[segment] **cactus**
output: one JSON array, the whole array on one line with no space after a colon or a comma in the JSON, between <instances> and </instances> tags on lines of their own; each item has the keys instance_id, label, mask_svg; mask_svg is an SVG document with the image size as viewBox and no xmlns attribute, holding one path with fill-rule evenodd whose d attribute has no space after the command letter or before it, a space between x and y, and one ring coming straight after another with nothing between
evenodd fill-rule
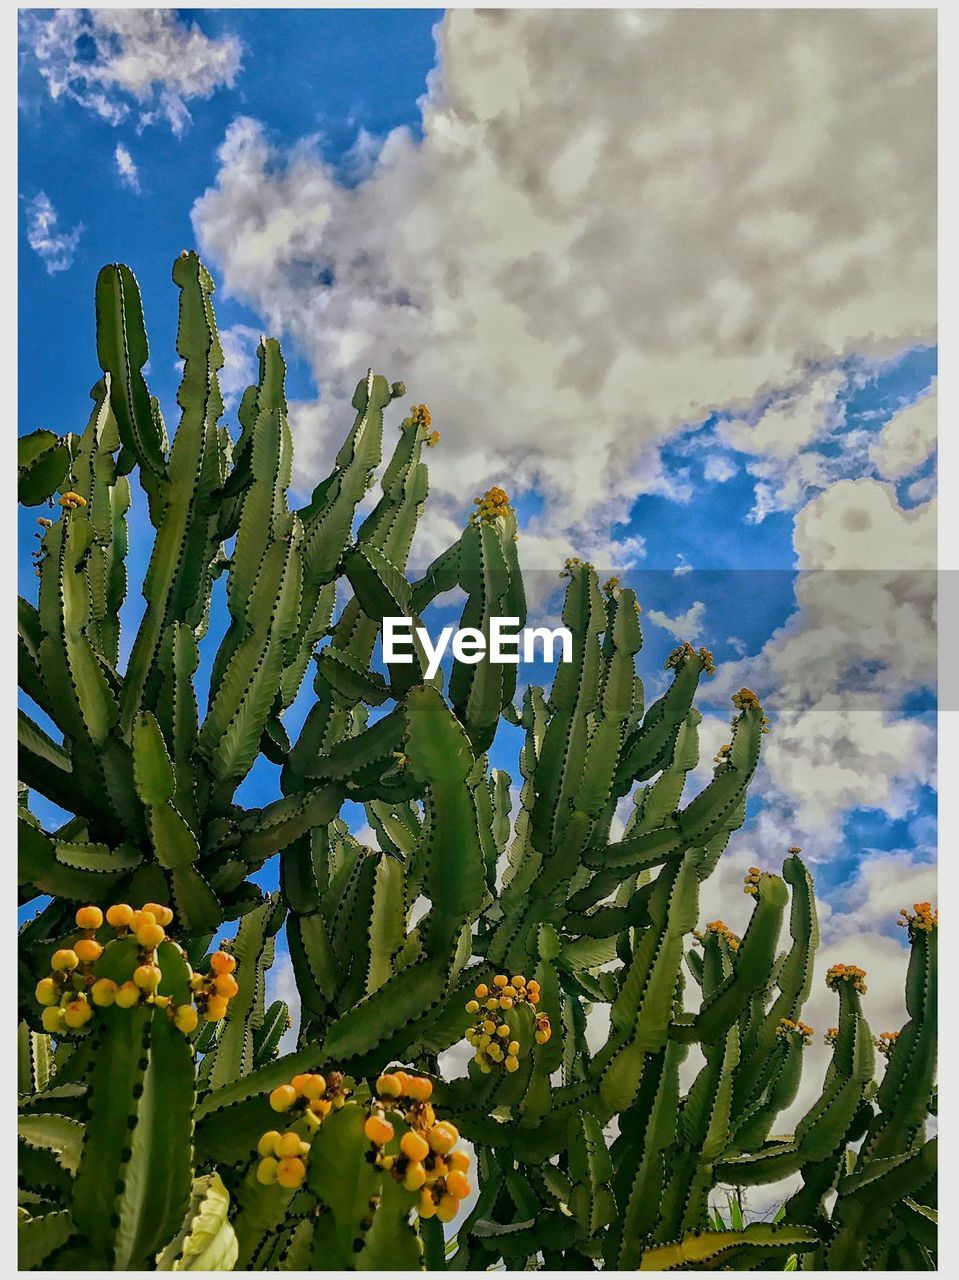
<instances>
[{"instance_id":1,"label":"cactus","mask_svg":"<svg viewBox=\"0 0 959 1280\"><path fill-rule=\"evenodd\" d=\"M697 690L714 666L710 651L682 644L665 658L666 690L648 705L635 660L644 642L635 592L575 558L566 563L563 619L574 641L549 690L530 685L516 707L516 666L484 658L428 680L422 651L408 664L375 661L385 616L418 619L446 592L463 591L462 625L488 635L495 617L526 618L516 515L499 485L477 499L459 537L417 578L409 573L410 546L429 491L424 451L440 441L425 405L413 404L380 473L390 405L407 390L370 371L355 388L355 420L327 475L300 509L291 502L292 446L279 344L261 339L257 380L240 400L236 438L224 426L213 280L194 252L173 264L179 298L180 420L171 439L143 375L149 354L139 289L128 267L105 267L96 286L98 378L82 433L36 432L20 441L20 501L52 510L40 520L37 601L19 603L20 901L37 905L19 938L20 1262L25 1269L703 1269L909 1269L935 1266L935 1078L937 914L924 902L902 915L910 946L906 1026L872 1037L865 973L852 962L827 973L839 1006L822 1093L788 1134L776 1122L796 1098L812 1028L802 1021L819 940L812 880L795 847L777 869L750 868L744 887L753 911L742 938L708 915L709 879L739 826L769 723L756 694L742 688L709 784L690 797L689 776L699 761ZM133 645L121 645L129 507L143 496L154 536ZM716 1217L716 1192L770 1184L797 1179L774 1224ZM286 937L301 1004L296 1048L280 1054L290 1011L266 995L278 940ZM520 730L518 811L511 815L510 778L487 757L501 719ZM278 792L259 808L242 804L240 787L261 758L277 767ZM347 804L362 806L377 846L361 844L346 822ZM49 830L31 806L34 791L69 817ZM612 839L613 815L628 796L633 806L621 838ZM266 894L257 881L268 862L279 869L279 889ZM694 1045L702 1062L690 1080L681 1068ZM452 1049L469 1059L465 1072L448 1070Z\"/></svg>"}]
</instances>

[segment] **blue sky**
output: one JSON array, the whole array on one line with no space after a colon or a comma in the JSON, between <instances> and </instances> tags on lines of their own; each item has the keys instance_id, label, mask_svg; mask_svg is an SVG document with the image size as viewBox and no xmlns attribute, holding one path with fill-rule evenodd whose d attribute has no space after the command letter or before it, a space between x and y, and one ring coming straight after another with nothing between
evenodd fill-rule
<instances>
[{"instance_id":1,"label":"blue sky","mask_svg":"<svg viewBox=\"0 0 959 1280\"><path fill-rule=\"evenodd\" d=\"M819 269L813 249L783 283L784 247L747 271L744 245L761 219L771 238L802 185L743 212L738 192L712 193L717 229L741 221L740 241L714 250L771 335L759 360L725 276L712 280L708 224L692 221L676 257L668 253L675 212L654 217L662 185L690 159L660 123L661 155L634 180L668 267L652 272L643 227L618 221L618 201L587 206L559 189L545 213L536 203L572 153L597 173L623 151L594 142L640 126L644 104L624 124L608 86L579 99L574 64L564 78L563 57L596 56L576 18L510 14L504 31L482 17L456 16L437 41L443 11L216 11L168 11L159 26L110 29L49 11L30 14L20 33L20 429L82 430L96 376L92 287L103 262L127 261L141 281L151 345L150 384L174 423L176 298L169 266L182 247L199 243L219 281L218 319L248 358L250 337L273 320L284 343L305 489L320 476L346 423L337 413L367 354L391 377L414 375L411 393L439 404L452 450L436 450L437 540L457 524L481 483L507 482L526 532L534 569L554 573L573 550L629 577L643 601L650 681L681 634L711 646L724 667L760 672L773 723L787 725L754 800L743 857L793 822L818 864L820 895L852 929L890 931L861 908L864 860L889 854L916 880L934 848L935 794L929 757L935 703L928 668L901 671L895 646L866 637L884 619L864 617L839 697L861 688L889 745L869 756L871 729L851 727L852 775L887 772L889 783L825 789L819 825L797 791L822 779L806 712L817 696L788 677L824 619L797 609L797 571L899 569L896 548L922 526L934 491L935 451L927 447L892 465L889 422L934 391L936 351L922 283L928 236L895 205L874 211L902 234L885 262L862 249L845 295L801 290ZM865 225L873 212L855 187L829 177L850 164L827 138L821 166L833 199ZM518 244L519 196L565 247L544 256ZM618 314L620 266L606 267L591 227L637 272L637 303ZM771 71L737 90L763 104L785 35L756 32ZM887 512L893 534L874 538L874 564L854 536L865 510ZM565 319L564 279L581 259L589 266L582 311ZM509 432L475 412L489 394L482 370L495 370L497 402L515 415ZM34 512L21 512L20 590L31 596ZM645 343L651 354L635 371L635 416L624 411L619 369ZM865 140L848 124L851 154L873 140L906 150L890 114ZM271 798L276 771L264 764L242 789L249 804ZM502 350L486 329L485 290L501 289ZM575 372L528 396L554 351ZM681 18L662 17L650 40L686 47ZM704 709L725 720L730 688L721 673ZM145 563L144 517L134 514L131 571ZM611 34L608 47L641 70L646 52ZM594 320L597 347L612 350L604 369L582 364ZM577 439L579 379L598 409ZM363 354L338 362L337 332L357 333ZM493 758L516 775L514 736L506 730ZM168 70L138 80L128 68L160 52ZM656 295L663 319L647 329L635 316ZM681 281L683 254L696 253L703 280ZM693 326L699 290L717 320ZM824 711L838 766L845 742ZM838 26L822 46L844 58ZM515 336L505 320L531 299ZM533 136L551 162L540 174ZM862 67L863 93L881 69ZM134 592L125 609L133 623L141 605ZM220 70L203 80L205 51ZM421 311L408 323L407 290ZM806 753L806 774L785 757ZM562 137L550 128L568 110Z\"/></svg>"}]
</instances>

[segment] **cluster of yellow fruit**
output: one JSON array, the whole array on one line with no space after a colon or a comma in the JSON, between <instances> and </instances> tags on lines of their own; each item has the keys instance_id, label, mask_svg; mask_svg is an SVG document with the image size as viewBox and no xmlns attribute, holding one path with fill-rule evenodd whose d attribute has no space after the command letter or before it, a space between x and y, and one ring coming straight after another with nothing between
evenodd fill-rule
<instances>
[{"instance_id":1,"label":"cluster of yellow fruit","mask_svg":"<svg viewBox=\"0 0 959 1280\"><path fill-rule=\"evenodd\" d=\"M602 591L611 597L620 584L620 579L616 576L612 576L603 584Z\"/></svg>"},{"instance_id":2,"label":"cluster of yellow fruit","mask_svg":"<svg viewBox=\"0 0 959 1280\"><path fill-rule=\"evenodd\" d=\"M900 1035L899 1031L881 1033L874 1043L877 1049L885 1058L889 1057Z\"/></svg>"},{"instance_id":3,"label":"cluster of yellow fruit","mask_svg":"<svg viewBox=\"0 0 959 1280\"><path fill-rule=\"evenodd\" d=\"M454 1218L461 1202L470 1194L471 1189L467 1174L471 1159L465 1151L454 1150L459 1140L458 1129L449 1121L437 1121L431 1101L433 1083L428 1079L397 1071L384 1074L376 1082L376 1097L364 1126L365 1135L373 1145L376 1163L409 1191L420 1193L415 1210L422 1219L435 1217L446 1223ZM384 1151L395 1135L394 1126L384 1113L386 1107L401 1114L408 1127L400 1140L398 1154Z\"/></svg>"},{"instance_id":4,"label":"cluster of yellow fruit","mask_svg":"<svg viewBox=\"0 0 959 1280\"><path fill-rule=\"evenodd\" d=\"M410 409L410 420L418 426L429 427L431 424L431 415L426 404L413 404Z\"/></svg>"},{"instance_id":5,"label":"cluster of yellow fruit","mask_svg":"<svg viewBox=\"0 0 959 1280\"><path fill-rule=\"evenodd\" d=\"M745 687L732 696L732 702L737 709L742 712L751 709L759 711L761 715L761 730L764 734L769 732L769 719L762 711L762 707L756 694Z\"/></svg>"},{"instance_id":6,"label":"cluster of yellow fruit","mask_svg":"<svg viewBox=\"0 0 959 1280\"><path fill-rule=\"evenodd\" d=\"M731 755L732 746L729 742L721 746L714 757L714 764L725 764Z\"/></svg>"},{"instance_id":7,"label":"cluster of yellow fruit","mask_svg":"<svg viewBox=\"0 0 959 1280\"><path fill-rule=\"evenodd\" d=\"M65 510L72 510L77 508L87 507L87 500L81 495L73 491L67 491L62 493L58 500L58 504Z\"/></svg>"},{"instance_id":8,"label":"cluster of yellow fruit","mask_svg":"<svg viewBox=\"0 0 959 1280\"><path fill-rule=\"evenodd\" d=\"M857 992L864 994L867 990L865 982L866 972L857 966L839 964L832 965L827 972L826 979L827 986L834 991L838 991L842 982L849 981Z\"/></svg>"},{"instance_id":9,"label":"cluster of yellow fruit","mask_svg":"<svg viewBox=\"0 0 959 1280\"><path fill-rule=\"evenodd\" d=\"M796 1021L786 1018L781 1018L776 1033L781 1039L786 1039L793 1034L800 1036L804 1046L811 1045L814 1033L814 1029L801 1021Z\"/></svg>"},{"instance_id":10,"label":"cluster of yellow fruit","mask_svg":"<svg viewBox=\"0 0 959 1280\"><path fill-rule=\"evenodd\" d=\"M744 893L751 896L758 896L758 887L762 873L760 869L756 867L750 867L744 879Z\"/></svg>"},{"instance_id":11,"label":"cluster of yellow fruit","mask_svg":"<svg viewBox=\"0 0 959 1280\"><path fill-rule=\"evenodd\" d=\"M492 981L493 991L483 982L475 987L475 997L465 1004L466 1012L478 1015L477 1022L465 1032L466 1039L476 1050L474 1060L483 1074L489 1074L495 1066L502 1066L509 1074L519 1069L520 1043L512 1037L511 1028L500 1014L525 1002L535 1010L540 1001L540 984L534 980L527 981L523 975L514 975L510 979L504 974L496 974ZM535 1016L536 1029L534 1035L537 1044L545 1044L552 1037L548 1014L540 1013Z\"/></svg>"},{"instance_id":12,"label":"cluster of yellow fruit","mask_svg":"<svg viewBox=\"0 0 959 1280\"><path fill-rule=\"evenodd\" d=\"M474 505L478 508L473 514L474 519L479 522L490 523L498 517L505 517L510 513L508 494L500 486L494 486L488 490L484 496L474 498Z\"/></svg>"},{"instance_id":13,"label":"cluster of yellow fruit","mask_svg":"<svg viewBox=\"0 0 959 1280\"><path fill-rule=\"evenodd\" d=\"M51 528L53 523L49 518L43 517L38 517L37 522L42 528L47 529ZM39 537L43 535L36 535Z\"/></svg>"},{"instance_id":14,"label":"cluster of yellow fruit","mask_svg":"<svg viewBox=\"0 0 959 1280\"><path fill-rule=\"evenodd\" d=\"M934 911L929 902L915 903L913 913L904 908L899 913L902 918L897 921L900 926L907 927L911 938L917 932L929 932L938 927L938 909Z\"/></svg>"},{"instance_id":15,"label":"cluster of yellow fruit","mask_svg":"<svg viewBox=\"0 0 959 1280\"><path fill-rule=\"evenodd\" d=\"M830 1047L834 1045L839 1035L839 1027L832 1027L828 1028L824 1036L824 1044Z\"/></svg>"},{"instance_id":16,"label":"cluster of yellow fruit","mask_svg":"<svg viewBox=\"0 0 959 1280\"><path fill-rule=\"evenodd\" d=\"M679 670L692 658L697 657L697 651L688 642L684 642L670 653L665 662L664 666L666 670L674 669ZM711 677L715 672L714 658L712 652L705 647L701 647L698 651L698 655L703 663L706 674Z\"/></svg>"},{"instance_id":17,"label":"cluster of yellow fruit","mask_svg":"<svg viewBox=\"0 0 959 1280\"><path fill-rule=\"evenodd\" d=\"M178 1029L188 1035L198 1026L199 1013L192 1003L174 1007L170 996L158 994L162 972L157 962L156 949L166 938L165 927L173 921L173 910L161 904L149 903L137 911L128 904L113 904L105 913L94 904L77 909L74 922L84 932L71 948L60 948L51 959L52 975L38 981L34 996L43 1007L42 1026L52 1034L81 1029L93 1016L95 1006L129 1009L143 1002L165 1010ZM217 1021L225 1016L229 999L239 990L232 972L236 964L235 958L221 951L212 954L210 975L192 974L191 983L194 995L207 1021ZM132 978L120 984L110 977L97 977L93 967L105 949L96 936L105 923L115 929L120 939L132 935L140 948Z\"/></svg>"},{"instance_id":18,"label":"cluster of yellow fruit","mask_svg":"<svg viewBox=\"0 0 959 1280\"><path fill-rule=\"evenodd\" d=\"M740 945L740 939L721 919L706 923L706 933L715 935L724 939L731 950L738 950ZM702 941L703 935L695 935Z\"/></svg>"},{"instance_id":19,"label":"cluster of yellow fruit","mask_svg":"<svg viewBox=\"0 0 959 1280\"><path fill-rule=\"evenodd\" d=\"M288 1115L294 1124L301 1124L302 1132L290 1127L283 1133L273 1130L264 1133L258 1142L257 1151L261 1158L257 1168L257 1180L264 1185L278 1184L285 1189L294 1189L302 1185L306 1175L306 1162L311 1147L306 1137L315 1133L330 1112L345 1105L351 1092L342 1073L331 1071L324 1075L317 1073L305 1073L294 1076L289 1084L280 1085L269 1094L269 1105L274 1112Z\"/></svg>"}]
</instances>

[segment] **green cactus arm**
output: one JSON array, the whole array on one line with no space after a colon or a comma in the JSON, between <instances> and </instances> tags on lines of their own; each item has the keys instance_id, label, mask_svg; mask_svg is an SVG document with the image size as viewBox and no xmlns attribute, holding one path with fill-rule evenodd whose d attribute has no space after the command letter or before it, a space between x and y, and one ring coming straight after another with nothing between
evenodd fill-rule
<instances>
[{"instance_id":1,"label":"green cactus arm","mask_svg":"<svg viewBox=\"0 0 959 1280\"><path fill-rule=\"evenodd\" d=\"M261 809L247 814L238 824L236 833L238 854L251 864L258 864L277 851L281 851L315 827L329 822L334 818L340 807L341 795L339 788L328 785L320 785L290 796L285 796Z\"/></svg>"},{"instance_id":2,"label":"green cactus arm","mask_svg":"<svg viewBox=\"0 0 959 1280\"><path fill-rule=\"evenodd\" d=\"M36 506L50 499L59 489L70 466L70 452L67 440L46 429L40 429L18 438L18 501L24 506Z\"/></svg>"},{"instance_id":3,"label":"green cactus arm","mask_svg":"<svg viewBox=\"0 0 959 1280\"><path fill-rule=\"evenodd\" d=\"M53 1262L56 1254L74 1235L75 1227L69 1211L63 1210L21 1220L18 1225L17 1238L18 1268L22 1271L39 1270Z\"/></svg>"},{"instance_id":4,"label":"green cactus arm","mask_svg":"<svg viewBox=\"0 0 959 1280\"><path fill-rule=\"evenodd\" d=\"M327 1118L313 1139L307 1177L310 1188L327 1211L317 1218L313 1243L313 1267L320 1268L379 1269L383 1267L422 1270L422 1245L408 1218L417 1196L365 1158L371 1147L364 1133L365 1109L350 1103ZM395 1113L388 1114L396 1134L384 1150L390 1153L399 1150L399 1141L405 1126Z\"/></svg>"},{"instance_id":5,"label":"green cactus arm","mask_svg":"<svg viewBox=\"0 0 959 1280\"><path fill-rule=\"evenodd\" d=\"M862 1154L867 1158L880 1158L907 1150L922 1133L936 1081L936 1055L938 1026L937 979L938 932L938 925L930 931L914 929L911 939L911 949L906 981L906 997L909 1019L900 1032L891 1051L876 1097L878 1111L865 1140Z\"/></svg>"},{"instance_id":6,"label":"green cactus arm","mask_svg":"<svg viewBox=\"0 0 959 1280\"><path fill-rule=\"evenodd\" d=\"M30 885L38 892L73 901L97 900L121 883L142 862L142 855L132 846L122 846L114 850L103 844L70 842L49 837L46 833L21 818L18 822L18 877L20 885Z\"/></svg>"},{"instance_id":7,"label":"green cactus arm","mask_svg":"<svg viewBox=\"0 0 959 1280\"><path fill-rule=\"evenodd\" d=\"M234 974L239 990L230 1001L217 1043L209 1084L215 1089L254 1070L254 1034L263 1021L266 973L273 963L273 939L283 922L284 914L278 894L274 894L242 918L232 949L237 964Z\"/></svg>"},{"instance_id":8,"label":"green cactus arm","mask_svg":"<svg viewBox=\"0 0 959 1280\"><path fill-rule=\"evenodd\" d=\"M654 924L643 935L611 1009L610 1040L595 1059L594 1070L599 1080L600 1096L615 1112L625 1109L635 1097L644 1056L662 1048L668 1034L676 982L683 956L683 937L694 926L698 909L698 881L695 855L687 854L678 863L661 871L650 899L650 914Z\"/></svg>"},{"instance_id":9,"label":"green cactus arm","mask_svg":"<svg viewBox=\"0 0 959 1280\"><path fill-rule=\"evenodd\" d=\"M770 967L775 957L782 920L789 894L783 881L775 875L763 874L759 880L757 901L747 930L735 955L733 970L723 984L705 1002L690 1024L694 1038L709 1043L717 1041L742 1014L753 994L765 987ZM686 1025L677 1025L677 1033L686 1033Z\"/></svg>"},{"instance_id":10,"label":"green cactus arm","mask_svg":"<svg viewBox=\"0 0 959 1280\"><path fill-rule=\"evenodd\" d=\"M183 1224L178 1234L157 1257L156 1269L160 1271L232 1271L237 1261L238 1249L236 1235L228 1217L230 1202L229 1195L218 1173L214 1172L194 1180L189 1207Z\"/></svg>"},{"instance_id":11,"label":"green cactus arm","mask_svg":"<svg viewBox=\"0 0 959 1280\"><path fill-rule=\"evenodd\" d=\"M543 1246L544 1239L548 1240L552 1249L564 1249L580 1240L584 1234L582 1226L574 1219L558 1213L539 1213L537 1219L504 1224L482 1218L474 1223L471 1230L471 1238L480 1244L489 1259L501 1258L508 1263L534 1257Z\"/></svg>"},{"instance_id":12,"label":"green cactus arm","mask_svg":"<svg viewBox=\"0 0 959 1280\"><path fill-rule=\"evenodd\" d=\"M394 960L406 940L406 883L403 862L387 854L376 859L369 923L369 962L366 977L366 993L371 993L378 989L392 976Z\"/></svg>"},{"instance_id":13,"label":"green cactus arm","mask_svg":"<svg viewBox=\"0 0 959 1280\"><path fill-rule=\"evenodd\" d=\"M177 349L185 364L177 399L183 412L167 465L168 482L153 549L142 587L147 606L135 638L123 682L120 723L128 730L141 706L166 627L177 619L197 626L205 611L211 581L211 563L218 549L215 530L218 509L216 496L222 484L222 448L215 425L223 407L217 384L217 371L223 364L210 299L213 283L194 253L176 261L172 275L181 292ZM122 413L113 405L122 434Z\"/></svg>"},{"instance_id":14,"label":"green cactus arm","mask_svg":"<svg viewBox=\"0 0 959 1280\"><path fill-rule=\"evenodd\" d=\"M825 1265L830 1269L861 1269L869 1252L888 1234L894 1204L915 1193L935 1176L937 1171L937 1140L933 1139L914 1152L898 1156L868 1160L851 1174L840 1180L838 1197L833 1216L836 1230L825 1251Z\"/></svg>"},{"instance_id":15,"label":"green cactus arm","mask_svg":"<svg viewBox=\"0 0 959 1280\"><path fill-rule=\"evenodd\" d=\"M139 464L143 484L151 500L151 515L157 518L165 487L166 469L162 432L157 421L142 370L150 357L138 284L131 270L123 264L113 264L103 268L98 276L96 287L96 319L98 356L101 367L108 380L110 401L124 447Z\"/></svg>"},{"instance_id":16,"label":"green cactus arm","mask_svg":"<svg viewBox=\"0 0 959 1280\"><path fill-rule=\"evenodd\" d=\"M448 954L463 926L480 910L485 890L485 867L482 847L478 836L475 800L467 778L475 763L466 733L449 711L439 692L426 684L410 691L406 700L406 751L410 773L428 788L425 838L428 842L426 879L431 908L420 928L427 954L437 956Z\"/></svg>"},{"instance_id":17,"label":"green cactus arm","mask_svg":"<svg viewBox=\"0 0 959 1280\"><path fill-rule=\"evenodd\" d=\"M50 1081L54 1065L53 1061L52 1040L48 1035L34 1032L25 1021L20 1021L18 1028L18 1095L33 1095L46 1090Z\"/></svg>"},{"instance_id":18,"label":"green cactus arm","mask_svg":"<svg viewBox=\"0 0 959 1280\"><path fill-rule=\"evenodd\" d=\"M679 731L691 707L705 663L701 655L693 653L677 668L672 684L665 694L648 708L641 724L624 743L617 774L617 792L625 791L631 781L644 781L668 766L673 756Z\"/></svg>"},{"instance_id":19,"label":"green cactus arm","mask_svg":"<svg viewBox=\"0 0 959 1280\"><path fill-rule=\"evenodd\" d=\"M516 518L512 513L489 523L484 521L468 525L460 540L458 584L468 594L460 619L460 629L473 628L484 636L489 647L490 621L493 616L516 618L519 629L526 624L526 609L521 577L515 557ZM474 751L478 754L490 746L502 709L512 703L518 669L515 664L493 662L487 654L477 664L454 660L448 688L450 702L470 736Z\"/></svg>"},{"instance_id":20,"label":"green cactus arm","mask_svg":"<svg viewBox=\"0 0 959 1280\"><path fill-rule=\"evenodd\" d=\"M587 1112L572 1122L569 1145L569 1175L573 1182L568 1206L591 1238L616 1218L616 1204L608 1184L612 1176L612 1164L601 1127L595 1116Z\"/></svg>"},{"instance_id":21,"label":"green cactus arm","mask_svg":"<svg viewBox=\"0 0 959 1280\"><path fill-rule=\"evenodd\" d=\"M816 1248L820 1239L812 1228L789 1225L776 1226L764 1223L751 1223L741 1231L698 1231L674 1243L654 1246L644 1251L639 1270L717 1269L742 1267L749 1269L773 1267L784 1260L787 1253L806 1253Z\"/></svg>"},{"instance_id":22,"label":"green cactus arm","mask_svg":"<svg viewBox=\"0 0 959 1280\"><path fill-rule=\"evenodd\" d=\"M410 605L413 611L419 615L437 596L450 592L457 584L459 576L459 562L461 546L461 540L457 540L431 563L421 578L411 585Z\"/></svg>"},{"instance_id":23,"label":"green cactus arm","mask_svg":"<svg viewBox=\"0 0 959 1280\"><path fill-rule=\"evenodd\" d=\"M19 1115L17 1127L18 1138L29 1147L51 1152L59 1165L70 1175L75 1175L78 1169L85 1128L81 1121L71 1117L54 1113Z\"/></svg>"},{"instance_id":24,"label":"green cactus arm","mask_svg":"<svg viewBox=\"0 0 959 1280\"><path fill-rule=\"evenodd\" d=\"M277 1055L280 1042L284 1034L292 1025L289 1008L284 1000L275 1000L266 1010L261 1025L254 1030L253 1051L253 1070L257 1069L272 1062Z\"/></svg>"},{"instance_id":25,"label":"green cactus arm","mask_svg":"<svg viewBox=\"0 0 959 1280\"><path fill-rule=\"evenodd\" d=\"M85 804L85 791L73 771L71 755L64 746L53 741L27 713L18 708L18 776L30 788L37 791L70 812L82 811Z\"/></svg>"},{"instance_id":26,"label":"green cactus arm","mask_svg":"<svg viewBox=\"0 0 959 1280\"><path fill-rule=\"evenodd\" d=\"M155 715L168 748L175 779L173 804L194 831L200 831L199 799L196 785L194 752L198 734L198 709L193 680L199 665L199 651L194 633L185 623L177 622L167 629L159 655L160 689L155 708Z\"/></svg>"},{"instance_id":27,"label":"green cactus arm","mask_svg":"<svg viewBox=\"0 0 959 1280\"><path fill-rule=\"evenodd\" d=\"M189 1042L162 1012L144 1004L127 1010L114 1007L98 1010L100 1045L90 1069L87 1129L72 1197L72 1215L86 1242L89 1263L112 1269L141 1268L166 1245L184 1218L192 1180L192 1132L194 1095L194 1067ZM170 942L158 948L158 961L165 977L160 990L167 990L179 1004L191 999L185 963ZM96 963L96 976L127 980L136 962L136 943L133 939L111 943Z\"/></svg>"}]
</instances>

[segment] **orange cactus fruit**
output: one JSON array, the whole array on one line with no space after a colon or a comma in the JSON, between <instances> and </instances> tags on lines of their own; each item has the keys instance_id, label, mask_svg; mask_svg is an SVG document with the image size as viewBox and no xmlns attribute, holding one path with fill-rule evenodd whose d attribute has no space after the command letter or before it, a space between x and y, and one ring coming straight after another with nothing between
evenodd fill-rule
<instances>
[{"instance_id":1,"label":"orange cactus fruit","mask_svg":"<svg viewBox=\"0 0 959 1280\"><path fill-rule=\"evenodd\" d=\"M454 1171L449 1173L446 1179L446 1184L448 1192L457 1200L465 1199L470 1193L471 1186L463 1171Z\"/></svg>"},{"instance_id":2,"label":"orange cactus fruit","mask_svg":"<svg viewBox=\"0 0 959 1280\"><path fill-rule=\"evenodd\" d=\"M94 939L86 938L77 941L74 946L74 950L80 962L85 964L95 962L102 953L103 949L100 943Z\"/></svg>"},{"instance_id":3,"label":"orange cactus fruit","mask_svg":"<svg viewBox=\"0 0 959 1280\"><path fill-rule=\"evenodd\" d=\"M399 1097L402 1091L402 1083L395 1074L387 1073L380 1076L376 1082L376 1089L378 1096L393 1098Z\"/></svg>"},{"instance_id":4,"label":"orange cactus fruit","mask_svg":"<svg viewBox=\"0 0 959 1280\"><path fill-rule=\"evenodd\" d=\"M384 1146L394 1137L393 1125L381 1116L373 1114L365 1121L364 1132L369 1141L378 1146Z\"/></svg>"},{"instance_id":5,"label":"orange cactus fruit","mask_svg":"<svg viewBox=\"0 0 959 1280\"><path fill-rule=\"evenodd\" d=\"M459 1139L459 1133L453 1125L444 1121L436 1125L429 1131L428 1140L430 1148L438 1155L447 1155L453 1148Z\"/></svg>"},{"instance_id":6,"label":"orange cactus fruit","mask_svg":"<svg viewBox=\"0 0 959 1280\"><path fill-rule=\"evenodd\" d=\"M297 1098L297 1091L292 1085L284 1084L273 1090L269 1097L269 1103L274 1112L285 1112L294 1104Z\"/></svg>"},{"instance_id":7,"label":"orange cactus fruit","mask_svg":"<svg viewBox=\"0 0 959 1280\"><path fill-rule=\"evenodd\" d=\"M162 978L162 973L158 966L150 964L144 964L137 967L133 976L134 983L143 990L151 992L156 991Z\"/></svg>"},{"instance_id":8,"label":"orange cactus fruit","mask_svg":"<svg viewBox=\"0 0 959 1280\"><path fill-rule=\"evenodd\" d=\"M136 939L139 945L147 950L154 950L165 938L165 931L162 926L157 923L141 924L136 931Z\"/></svg>"},{"instance_id":9,"label":"orange cactus fruit","mask_svg":"<svg viewBox=\"0 0 959 1280\"><path fill-rule=\"evenodd\" d=\"M90 992L93 1003L99 1007L109 1007L114 1004L118 989L116 982L108 978L103 978L96 981L93 985Z\"/></svg>"},{"instance_id":10,"label":"orange cactus fruit","mask_svg":"<svg viewBox=\"0 0 959 1280\"><path fill-rule=\"evenodd\" d=\"M427 1158L430 1152L430 1147L427 1141L419 1134L411 1130L402 1135L400 1146L402 1151L411 1161L421 1162Z\"/></svg>"},{"instance_id":11,"label":"orange cactus fruit","mask_svg":"<svg viewBox=\"0 0 959 1280\"><path fill-rule=\"evenodd\" d=\"M108 924L115 928L128 928L134 915L133 908L128 904L115 904L106 910L106 919Z\"/></svg>"},{"instance_id":12,"label":"orange cactus fruit","mask_svg":"<svg viewBox=\"0 0 959 1280\"><path fill-rule=\"evenodd\" d=\"M306 1167L302 1159L298 1157L280 1159L276 1172L277 1183L285 1189L295 1189L301 1186L306 1176Z\"/></svg>"},{"instance_id":13,"label":"orange cactus fruit","mask_svg":"<svg viewBox=\"0 0 959 1280\"><path fill-rule=\"evenodd\" d=\"M96 906L91 905L78 908L75 915L75 920L78 927L85 929L97 929L101 927L104 919L102 910Z\"/></svg>"},{"instance_id":14,"label":"orange cactus fruit","mask_svg":"<svg viewBox=\"0 0 959 1280\"><path fill-rule=\"evenodd\" d=\"M406 1169L403 1180L403 1184L406 1189L410 1191L419 1191L425 1184L427 1175L425 1167L421 1162L411 1160Z\"/></svg>"},{"instance_id":15,"label":"orange cactus fruit","mask_svg":"<svg viewBox=\"0 0 959 1280\"><path fill-rule=\"evenodd\" d=\"M214 987L217 993L226 998L232 998L238 994L239 988L237 981L231 973L224 973L216 976L214 980Z\"/></svg>"},{"instance_id":16,"label":"orange cactus fruit","mask_svg":"<svg viewBox=\"0 0 959 1280\"><path fill-rule=\"evenodd\" d=\"M210 966L213 973L218 976L222 974L232 973L236 967L236 961L235 957L226 952L218 950L211 955L210 962Z\"/></svg>"}]
</instances>

